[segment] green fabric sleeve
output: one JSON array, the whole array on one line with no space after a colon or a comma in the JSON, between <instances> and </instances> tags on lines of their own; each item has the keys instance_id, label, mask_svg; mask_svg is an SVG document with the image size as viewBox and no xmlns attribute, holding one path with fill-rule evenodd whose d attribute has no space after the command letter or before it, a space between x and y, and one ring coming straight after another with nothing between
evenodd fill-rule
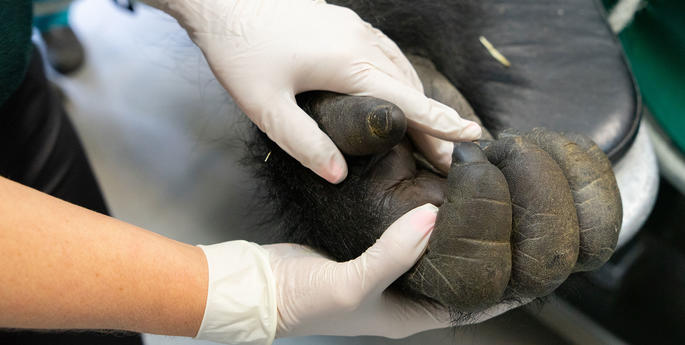
<instances>
[{"instance_id":1,"label":"green fabric sleeve","mask_svg":"<svg viewBox=\"0 0 685 345\"><path fill-rule=\"evenodd\" d=\"M633 22L619 36L622 42L643 97L644 101L659 124L684 154L685 152L685 76L685 2L681 0L650 0L642 10L637 13Z\"/></svg>"},{"instance_id":2,"label":"green fabric sleeve","mask_svg":"<svg viewBox=\"0 0 685 345\"><path fill-rule=\"evenodd\" d=\"M23 79L27 69L32 47L31 41L32 3L28 0L0 0L0 105L4 103L20 84Z\"/></svg>"}]
</instances>

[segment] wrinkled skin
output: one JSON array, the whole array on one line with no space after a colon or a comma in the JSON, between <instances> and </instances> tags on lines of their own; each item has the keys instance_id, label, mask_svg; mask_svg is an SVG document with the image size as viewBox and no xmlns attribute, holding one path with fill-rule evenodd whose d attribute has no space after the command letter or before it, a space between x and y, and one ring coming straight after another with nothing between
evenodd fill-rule
<instances>
[{"instance_id":1,"label":"wrinkled skin","mask_svg":"<svg viewBox=\"0 0 685 345\"><path fill-rule=\"evenodd\" d=\"M297 101L301 108L305 110L333 140L341 151L348 155L361 156L388 151L404 137L407 127L407 121L400 109L393 104L371 97L354 97L331 92L314 91L301 94L297 96Z\"/></svg>"},{"instance_id":2,"label":"wrinkled skin","mask_svg":"<svg viewBox=\"0 0 685 345\"><path fill-rule=\"evenodd\" d=\"M309 178L306 169L301 169L273 145L266 143L275 161L260 169L278 169L281 175L265 173L272 181L272 194L280 203L284 216L298 214L299 227L286 233L289 240L319 248L339 260L351 259L369 247L386 227L407 211L428 202L441 207L426 253L413 268L393 284L392 288L409 296L443 305L455 312L470 312L482 310L503 300L535 298L549 294L573 272L595 269L608 260L616 245L622 217L620 197L608 159L591 140L579 135L565 135L545 129L536 129L528 133L506 131L495 140L486 132L479 143L459 143L455 145L452 165L446 179L416 153L408 138L397 135L377 135L404 126L395 111L375 112L380 101L364 97L348 97L359 113L346 117L339 115L349 113L349 102L330 102L332 95L320 94L305 96L308 104L324 104L318 107L304 106L335 141L353 132L359 140L339 144L343 152L358 156L360 151L371 155L355 158L348 156L350 175L340 186L328 185ZM413 58L413 62L422 80L426 94L457 109L462 116L477 120L468 104L455 88L427 60ZM316 223L329 224L328 232ZM382 120L367 121L380 115Z\"/></svg>"}]
</instances>

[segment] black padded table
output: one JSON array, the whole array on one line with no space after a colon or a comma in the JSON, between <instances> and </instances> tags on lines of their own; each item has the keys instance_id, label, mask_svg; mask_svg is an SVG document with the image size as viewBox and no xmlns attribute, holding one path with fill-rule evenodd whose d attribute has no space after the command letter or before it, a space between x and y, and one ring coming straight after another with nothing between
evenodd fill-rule
<instances>
[{"instance_id":1,"label":"black padded table","mask_svg":"<svg viewBox=\"0 0 685 345\"><path fill-rule=\"evenodd\" d=\"M563 131L579 132L590 136L615 161L619 159L632 142L639 124L641 108L639 95L619 43L606 22L604 11L599 2L594 0L486 0L482 1L462 0L438 1L358 1L331 1L354 9L361 17L380 29L398 43L405 52L426 56L460 89L487 127L496 133L505 128L528 129L541 126ZM482 35L511 62L508 68L495 60L479 40Z\"/></svg>"}]
</instances>

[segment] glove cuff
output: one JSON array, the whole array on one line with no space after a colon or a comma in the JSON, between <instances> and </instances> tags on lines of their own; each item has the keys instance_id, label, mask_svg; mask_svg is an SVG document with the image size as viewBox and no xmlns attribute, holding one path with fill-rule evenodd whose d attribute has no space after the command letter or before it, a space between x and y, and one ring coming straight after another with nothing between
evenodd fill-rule
<instances>
[{"instance_id":1,"label":"glove cuff","mask_svg":"<svg viewBox=\"0 0 685 345\"><path fill-rule=\"evenodd\" d=\"M208 263L209 279L207 301L201 326L195 338L198 339L231 344L268 345L273 342L277 324L277 310L275 281L270 264L268 252L255 243L243 241L230 241L208 246L198 245L204 252Z\"/></svg>"}]
</instances>

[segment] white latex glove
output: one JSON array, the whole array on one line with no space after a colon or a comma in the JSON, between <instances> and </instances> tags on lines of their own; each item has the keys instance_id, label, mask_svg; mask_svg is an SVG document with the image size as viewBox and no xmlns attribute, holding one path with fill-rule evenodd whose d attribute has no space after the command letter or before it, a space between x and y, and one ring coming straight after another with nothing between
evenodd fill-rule
<instances>
[{"instance_id":1,"label":"white latex glove","mask_svg":"<svg viewBox=\"0 0 685 345\"><path fill-rule=\"evenodd\" d=\"M394 42L346 8L326 4L322 0L146 0L150 4L166 11L176 18L203 52L216 76L251 120L283 149L307 167L330 182L337 183L346 178L347 166L342 155L330 139L320 130L315 122L295 104L295 94L311 90L326 90L355 95L374 96L394 103L404 112L413 131L452 141L474 140L480 137L481 129L477 124L460 118L455 110L424 96L416 72ZM451 150L423 139L425 156L443 169L451 158Z\"/></svg>"},{"instance_id":2,"label":"white latex glove","mask_svg":"<svg viewBox=\"0 0 685 345\"><path fill-rule=\"evenodd\" d=\"M356 259L342 263L335 262L306 247L293 244L280 244L264 246L269 252L275 279L279 318L277 337L312 335L340 335L344 336L371 335L400 338L426 330L451 326L448 311L430 307L384 292L389 285L415 264L424 251L433 228L438 210L434 205L426 204L407 213L391 225L374 245Z\"/></svg>"},{"instance_id":3,"label":"white latex glove","mask_svg":"<svg viewBox=\"0 0 685 345\"><path fill-rule=\"evenodd\" d=\"M274 336L283 337L307 335L340 335L344 336L373 335L395 338L402 338L422 331L450 326L450 319L446 310L424 305L383 291L394 281L412 266L424 251L434 226L437 210L435 206L428 204L408 212L389 227L377 242L358 258L344 263L335 262L304 246L292 244L278 244L261 246L243 241L234 241L203 247L209 266L209 287L206 310L197 338L233 344L270 344ZM482 322L518 305L501 304L475 315L463 324Z\"/></svg>"}]
</instances>

